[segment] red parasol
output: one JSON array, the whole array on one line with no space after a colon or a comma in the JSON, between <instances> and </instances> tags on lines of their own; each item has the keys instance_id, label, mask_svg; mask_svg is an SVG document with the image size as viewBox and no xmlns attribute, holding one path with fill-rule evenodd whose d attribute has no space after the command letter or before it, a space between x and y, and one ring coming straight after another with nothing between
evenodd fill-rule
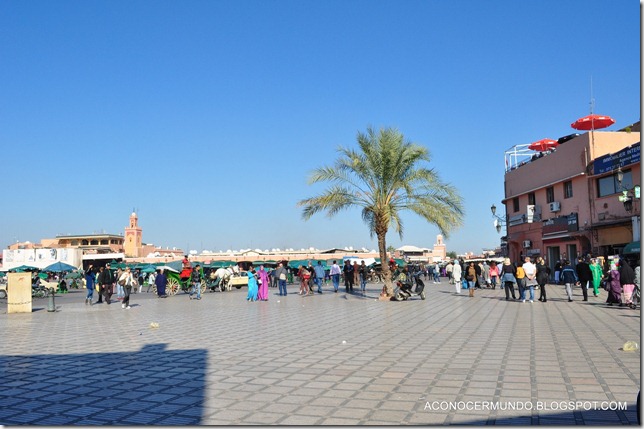
<instances>
[{"instance_id":1,"label":"red parasol","mask_svg":"<svg viewBox=\"0 0 644 429\"><path fill-rule=\"evenodd\" d=\"M554 140L550 139L543 139L529 145L527 149L543 152L552 149L558 146L558 142Z\"/></svg>"},{"instance_id":2,"label":"red parasol","mask_svg":"<svg viewBox=\"0 0 644 429\"><path fill-rule=\"evenodd\" d=\"M592 114L585 117L579 119L571 124L571 127L578 130L592 130L605 128L610 126L614 124L615 120L609 116Z\"/></svg>"}]
</instances>

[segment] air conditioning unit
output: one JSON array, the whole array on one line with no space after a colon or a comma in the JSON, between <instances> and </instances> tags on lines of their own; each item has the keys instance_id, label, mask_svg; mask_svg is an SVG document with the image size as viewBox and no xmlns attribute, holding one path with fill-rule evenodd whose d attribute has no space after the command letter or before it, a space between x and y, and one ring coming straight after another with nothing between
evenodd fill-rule
<instances>
[{"instance_id":1,"label":"air conditioning unit","mask_svg":"<svg viewBox=\"0 0 644 429\"><path fill-rule=\"evenodd\" d=\"M549 203L549 207L551 212L557 212L561 210L561 207L560 202L554 201L556 202L553 202Z\"/></svg>"},{"instance_id":2,"label":"air conditioning unit","mask_svg":"<svg viewBox=\"0 0 644 429\"><path fill-rule=\"evenodd\" d=\"M533 245L532 244L531 240L524 240L523 243L523 247L525 248L529 248Z\"/></svg>"}]
</instances>

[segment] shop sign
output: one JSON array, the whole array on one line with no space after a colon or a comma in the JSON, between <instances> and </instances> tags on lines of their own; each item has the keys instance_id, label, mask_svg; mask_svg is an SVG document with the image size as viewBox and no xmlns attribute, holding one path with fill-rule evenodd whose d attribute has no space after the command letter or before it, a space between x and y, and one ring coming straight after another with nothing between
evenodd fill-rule
<instances>
[{"instance_id":1,"label":"shop sign","mask_svg":"<svg viewBox=\"0 0 644 429\"><path fill-rule=\"evenodd\" d=\"M572 213L566 217L567 219L567 227L568 225L567 231L570 232L578 231L578 214L576 213Z\"/></svg>"},{"instance_id":2,"label":"shop sign","mask_svg":"<svg viewBox=\"0 0 644 429\"><path fill-rule=\"evenodd\" d=\"M605 155L596 159L593 164L593 174L596 175L608 173L615 171L620 167L623 167L640 162L640 150L641 144L639 142L616 153Z\"/></svg>"},{"instance_id":3,"label":"shop sign","mask_svg":"<svg viewBox=\"0 0 644 429\"><path fill-rule=\"evenodd\" d=\"M573 213L566 216L561 216L554 218L548 220L543 223L543 228L542 232L544 236L550 234L555 234L565 232L573 232L578 231L578 213Z\"/></svg>"}]
</instances>

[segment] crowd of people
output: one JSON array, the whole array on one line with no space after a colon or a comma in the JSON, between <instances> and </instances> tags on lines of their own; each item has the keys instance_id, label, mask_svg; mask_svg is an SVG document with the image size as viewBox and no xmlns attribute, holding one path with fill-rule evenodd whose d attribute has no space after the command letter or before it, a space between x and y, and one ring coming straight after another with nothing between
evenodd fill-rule
<instances>
[{"instance_id":1,"label":"crowd of people","mask_svg":"<svg viewBox=\"0 0 644 429\"><path fill-rule=\"evenodd\" d=\"M469 296L474 298L475 290L484 288L504 290L506 301L535 302L535 288L539 290L539 301L546 303L548 285L553 283L563 285L569 302L573 302L573 289L579 288L585 302L590 292L597 298L603 288L607 293L607 304L635 308L639 298L639 264L633 269L624 258L609 259L602 267L603 258L579 257L574 265L567 259L554 264L554 274L541 256L533 262L531 257L523 257L521 261L513 262L508 257L498 264L494 261L471 261L455 260L443 266L436 264L420 265L408 264L403 268L390 261L393 281L421 276L440 284L440 275L448 278L449 283L454 285L456 294L461 294L464 289L468 290ZM320 261L300 266L295 270L280 261L274 269L260 265L257 269L252 265L242 274L248 277L247 302L269 301L269 287L277 288L279 296L287 296L287 280L296 279L299 283L298 295L324 294L324 289L331 281L333 293L338 293L342 281L345 293L354 293L354 288L364 294L373 270L363 262L345 260L341 266L335 260L330 267L324 267ZM108 264L95 270L91 265L85 273L87 291L86 304L92 304L94 291L98 291L98 303L106 302L109 306L114 290L123 309L130 309L130 297L133 292L142 292L143 287L147 284L147 291L154 287L159 298L166 298L167 278L163 269L147 275L139 272L133 273L130 267L113 272ZM190 284L189 299L200 300L205 276L199 264L193 267L186 256L183 261L182 279Z\"/></svg>"},{"instance_id":2,"label":"crowd of people","mask_svg":"<svg viewBox=\"0 0 644 429\"><path fill-rule=\"evenodd\" d=\"M540 256L533 262L531 256L514 263L509 258L505 258L502 264L484 261L479 262L458 260L449 263L446 269L450 284L455 284L455 294L461 294L462 289L467 289L470 297L474 297L475 290L485 288L496 289L497 285L505 291L505 299L533 303L535 298L535 288L539 289L539 301L547 303L547 289L553 274L554 284L563 285L569 302L573 302L573 289L578 287L582 291L583 301L588 301L589 291L597 298L603 288L607 293L607 304L636 308L640 293L640 267L638 261L634 269L625 258L608 259L602 267L603 258L578 257L574 266L570 260L561 260L554 265L554 274L544 259Z\"/></svg>"}]
</instances>

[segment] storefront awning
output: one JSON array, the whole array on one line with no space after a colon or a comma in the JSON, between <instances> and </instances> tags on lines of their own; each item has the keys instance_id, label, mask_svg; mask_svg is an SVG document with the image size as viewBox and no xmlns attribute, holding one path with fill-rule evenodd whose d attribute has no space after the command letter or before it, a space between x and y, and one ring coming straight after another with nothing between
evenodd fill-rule
<instances>
[{"instance_id":1,"label":"storefront awning","mask_svg":"<svg viewBox=\"0 0 644 429\"><path fill-rule=\"evenodd\" d=\"M640 241L635 241L631 242L625 246L622 253L625 254L635 254L640 253Z\"/></svg>"}]
</instances>

